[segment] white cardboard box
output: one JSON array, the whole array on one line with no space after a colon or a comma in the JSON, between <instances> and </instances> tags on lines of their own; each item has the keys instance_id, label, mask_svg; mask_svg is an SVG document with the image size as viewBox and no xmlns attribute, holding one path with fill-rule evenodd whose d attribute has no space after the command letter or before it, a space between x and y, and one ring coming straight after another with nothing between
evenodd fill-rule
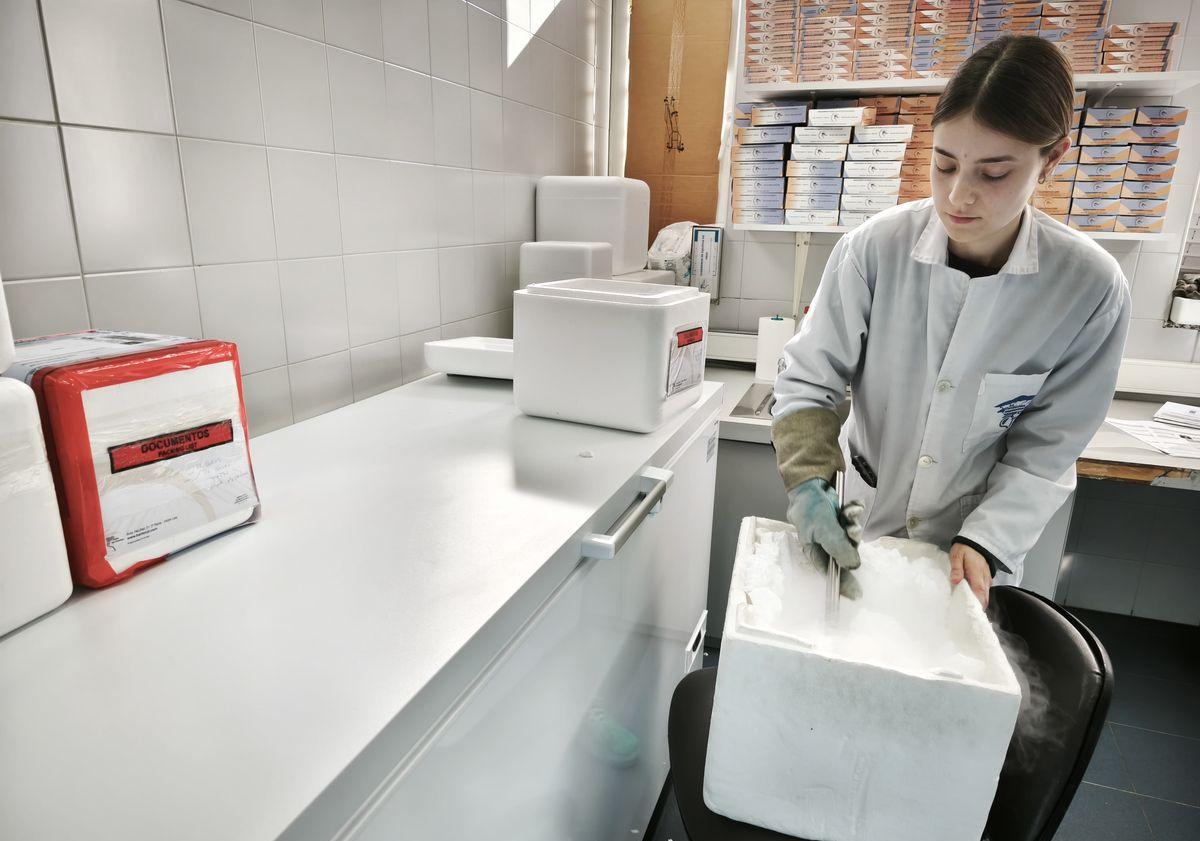
<instances>
[{"instance_id":1,"label":"white cardboard box","mask_svg":"<svg viewBox=\"0 0 1200 841\"><path fill-rule=\"evenodd\" d=\"M865 592L857 603L843 599L837 634L826 633L823 620L825 577L795 558L801 550L790 525L749 516L743 521L735 558L711 722L704 787L704 801L716 813L786 834L823 841L963 841L981 837L1016 720L1022 692L985 615L964 581L949 592L921 588L935 569L949 571L948 557L927 544L887 538L870 545L897 550L928 574L899 592L889 588L909 573L865 551L858 578ZM946 644L928 652L918 647L904 648L907 634L932 633ZM941 613L926 608L941 604Z\"/></svg>"}]
</instances>

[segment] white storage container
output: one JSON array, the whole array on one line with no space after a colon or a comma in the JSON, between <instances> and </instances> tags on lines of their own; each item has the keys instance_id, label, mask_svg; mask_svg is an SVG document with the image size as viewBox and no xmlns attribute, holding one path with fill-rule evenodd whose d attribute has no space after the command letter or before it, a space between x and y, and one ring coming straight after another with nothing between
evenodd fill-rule
<instances>
[{"instance_id":1,"label":"white storage container","mask_svg":"<svg viewBox=\"0 0 1200 841\"><path fill-rule=\"evenodd\" d=\"M514 396L517 407L525 414L648 433L697 401L702 391L710 296L693 288L612 280L574 279L530 286L514 293Z\"/></svg>"},{"instance_id":2,"label":"white storage container","mask_svg":"<svg viewBox=\"0 0 1200 841\"><path fill-rule=\"evenodd\" d=\"M664 285L675 285L675 275L673 271L662 269L652 269L648 268L613 276L613 280Z\"/></svg>"},{"instance_id":3,"label":"white storage container","mask_svg":"<svg viewBox=\"0 0 1200 841\"><path fill-rule=\"evenodd\" d=\"M649 240L650 190L644 182L627 178L604 176L545 176L538 181L536 196L536 236L539 241L591 241L609 242L612 246L612 273L618 274L635 271L645 267Z\"/></svg>"},{"instance_id":4,"label":"white storage container","mask_svg":"<svg viewBox=\"0 0 1200 841\"><path fill-rule=\"evenodd\" d=\"M13 363L15 351L10 321L6 305L5 296L2 279L0 279L0 375Z\"/></svg>"},{"instance_id":5,"label":"white storage container","mask_svg":"<svg viewBox=\"0 0 1200 841\"><path fill-rule=\"evenodd\" d=\"M485 337L464 337L460 338L426 342L424 346L425 362L433 370L448 374L513 380L513 339Z\"/></svg>"},{"instance_id":6,"label":"white storage container","mask_svg":"<svg viewBox=\"0 0 1200 841\"><path fill-rule=\"evenodd\" d=\"M14 379L0 377L0 636L61 605L73 591L54 483L47 459L35 395L29 387Z\"/></svg>"},{"instance_id":7,"label":"white storage container","mask_svg":"<svg viewBox=\"0 0 1200 841\"><path fill-rule=\"evenodd\" d=\"M613 272L613 246L607 242L552 241L527 242L520 245L519 287L523 288L531 284L582 277L611 279Z\"/></svg>"},{"instance_id":8,"label":"white storage container","mask_svg":"<svg viewBox=\"0 0 1200 841\"><path fill-rule=\"evenodd\" d=\"M930 544L887 538L862 546L862 565L855 573L863 593L857 601L842 600L836 629L824 626L825 576L799 557L802 549L790 524L750 517L743 521L735 558L716 685L704 783L704 801L716 813L786 834L823 841L962 841L981 837L1017 718L1022 692L985 614L965 582L950 590L948 556Z\"/></svg>"}]
</instances>

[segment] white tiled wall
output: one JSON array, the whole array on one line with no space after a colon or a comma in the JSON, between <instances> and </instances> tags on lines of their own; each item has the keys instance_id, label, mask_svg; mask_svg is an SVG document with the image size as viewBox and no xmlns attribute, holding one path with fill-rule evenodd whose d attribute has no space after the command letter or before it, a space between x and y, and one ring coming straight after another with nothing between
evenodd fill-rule
<instances>
[{"instance_id":1,"label":"white tiled wall","mask_svg":"<svg viewBox=\"0 0 1200 841\"><path fill-rule=\"evenodd\" d=\"M425 375L422 343L440 337L511 334L511 302L519 243L533 238L533 189L540 174L602 174L608 107L606 98L610 31L609 0L43 0L0 0L0 270L16 333L24 337L91 327L144 330L238 342L252 432L261 434Z\"/></svg>"},{"instance_id":2,"label":"white tiled wall","mask_svg":"<svg viewBox=\"0 0 1200 841\"><path fill-rule=\"evenodd\" d=\"M1196 625L1200 623L1200 503L1194 491L1125 484L1119 482L1080 480L1064 560L1065 585L1059 584L1067 605Z\"/></svg>"},{"instance_id":3,"label":"white tiled wall","mask_svg":"<svg viewBox=\"0 0 1200 841\"><path fill-rule=\"evenodd\" d=\"M758 316L791 313L794 261L783 256L796 248L794 234L730 231L723 256L721 302L711 308L712 329L755 332ZM1120 261L1131 284L1134 308L1125 357L1200 363L1199 331L1162 328L1178 263L1178 248L1169 243L1108 242L1103 244ZM1114 0L1111 17L1112 23L1179 20L1181 37L1176 39L1174 52L1178 70L1200 70L1200 0ZM1185 231L1200 172L1200 87L1195 87L1173 99L1174 103L1190 107L1191 117L1181 140L1187 150L1178 166L1169 206L1167 230ZM804 272L802 305L810 302L837 235L813 235ZM1118 104L1125 101L1111 96L1108 102ZM1157 104L1167 104L1170 100L1156 99Z\"/></svg>"}]
</instances>

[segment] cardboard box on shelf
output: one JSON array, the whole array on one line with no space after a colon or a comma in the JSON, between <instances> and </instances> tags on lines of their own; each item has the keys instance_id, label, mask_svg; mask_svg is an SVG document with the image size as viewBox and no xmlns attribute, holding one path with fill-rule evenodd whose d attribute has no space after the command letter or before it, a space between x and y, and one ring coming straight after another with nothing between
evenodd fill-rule
<instances>
[{"instance_id":1,"label":"cardboard box on shelf","mask_svg":"<svg viewBox=\"0 0 1200 841\"><path fill-rule=\"evenodd\" d=\"M773 144L790 142L792 133L791 126L772 126L768 127L739 127L735 129L735 139L741 145L746 145L759 143L764 144Z\"/></svg>"},{"instance_id":2,"label":"cardboard box on shelf","mask_svg":"<svg viewBox=\"0 0 1200 841\"><path fill-rule=\"evenodd\" d=\"M733 210L733 220L735 224L784 224L784 210Z\"/></svg>"},{"instance_id":3,"label":"cardboard box on shelf","mask_svg":"<svg viewBox=\"0 0 1200 841\"><path fill-rule=\"evenodd\" d=\"M804 104L798 104L793 106L763 106L752 109L751 126L769 126L802 124L806 121L808 106Z\"/></svg>"},{"instance_id":4,"label":"cardboard box on shelf","mask_svg":"<svg viewBox=\"0 0 1200 841\"><path fill-rule=\"evenodd\" d=\"M1050 17L1059 16L1101 16L1106 14L1108 10L1108 3L1101 0L1092 0L1083 2L1043 2L1041 15Z\"/></svg>"},{"instance_id":5,"label":"cardboard box on shelf","mask_svg":"<svg viewBox=\"0 0 1200 841\"><path fill-rule=\"evenodd\" d=\"M1070 213L1071 202L1070 198L1035 195L1032 200L1032 205L1037 209L1049 214L1056 215L1064 215Z\"/></svg>"},{"instance_id":6,"label":"cardboard box on shelf","mask_svg":"<svg viewBox=\"0 0 1200 841\"><path fill-rule=\"evenodd\" d=\"M1154 38L1144 37L1122 38L1115 39L1106 37L1102 44L1103 50L1107 52L1134 51L1163 52L1171 50L1174 41L1174 37L1162 37Z\"/></svg>"},{"instance_id":7,"label":"cardboard box on shelf","mask_svg":"<svg viewBox=\"0 0 1200 841\"><path fill-rule=\"evenodd\" d=\"M839 221L842 226L851 228L860 226L876 215L880 211L856 211L842 210L839 216Z\"/></svg>"},{"instance_id":8,"label":"cardboard box on shelf","mask_svg":"<svg viewBox=\"0 0 1200 841\"><path fill-rule=\"evenodd\" d=\"M817 210L785 209L786 224L792 225L815 226L826 226L833 227L838 224L838 210L815 211Z\"/></svg>"},{"instance_id":9,"label":"cardboard box on shelf","mask_svg":"<svg viewBox=\"0 0 1200 841\"><path fill-rule=\"evenodd\" d=\"M1167 125L1136 125L1131 128L1137 138L1136 143L1174 144L1178 143L1180 138L1180 127Z\"/></svg>"},{"instance_id":10,"label":"cardboard box on shelf","mask_svg":"<svg viewBox=\"0 0 1200 841\"><path fill-rule=\"evenodd\" d=\"M1168 181L1131 181L1127 180L1122 182L1120 197L1125 198L1159 198L1164 199L1169 198L1172 183Z\"/></svg>"},{"instance_id":11,"label":"cardboard box on shelf","mask_svg":"<svg viewBox=\"0 0 1200 841\"><path fill-rule=\"evenodd\" d=\"M902 161L846 161L843 167L844 176L848 178L900 178L902 170Z\"/></svg>"},{"instance_id":12,"label":"cardboard box on shelf","mask_svg":"<svg viewBox=\"0 0 1200 841\"><path fill-rule=\"evenodd\" d=\"M973 35L975 31L975 22L966 22L939 23L923 22L914 22L913 31L914 40L920 36L929 35L941 35L951 37L962 37Z\"/></svg>"},{"instance_id":13,"label":"cardboard box on shelf","mask_svg":"<svg viewBox=\"0 0 1200 841\"><path fill-rule=\"evenodd\" d=\"M1175 171L1175 164L1131 163L1126 166L1123 178L1130 181L1147 181L1168 182L1173 179Z\"/></svg>"},{"instance_id":14,"label":"cardboard box on shelf","mask_svg":"<svg viewBox=\"0 0 1200 841\"><path fill-rule=\"evenodd\" d=\"M854 143L878 143L907 142L913 136L913 124L899 124L894 126L875 125L869 126L857 126L853 128Z\"/></svg>"},{"instance_id":15,"label":"cardboard box on shelf","mask_svg":"<svg viewBox=\"0 0 1200 841\"><path fill-rule=\"evenodd\" d=\"M1074 163L1060 163L1055 166L1051 176L1050 180L1059 181L1073 181L1076 177L1079 165Z\"/></svg>"},{"instance_id":16,"label":"cardboard box on shelf","mask_svg":"<svg viewBox=\"0 0 1200 841\"><path fill-rule=\"evenodd\" d=\"M1078 181L1073 184L1071 195L1074 198L1120 198L1123 181Z\"/></svg>"},{"instance_id":17,"label":"cardboard box on shelf","mask_svg":"<svg viewBox=\"0 0 1200 841\"><path fill-rule=\"evenodd\" d=\"M790 209L813 210L823 211L836 210L839 206L840 194L832 193L827 194L807 193L787 193L785 199L785 208Z\"/></svg>"},{"instance_id":18,"label":"cardboard box on shelf","mask_svg":"<svg viewBox=\"0 0 1200 841\"><path fill-rule=\"evenodd\" d=\"M1188 116L1188 108L1184 106L1143 106L1138 108L1135 118L1135 126L1170 126L1177 127L1185 124Z\"/></svg>"},{"instance_id":19,"label":"cardboard box on shelf","mask_svg":"<svg viewBox=\"0 0 1200 841\"><path fill-rule=\"evenodd\" d=\"M1118 215L1127 216L1165 216L1168 205L1167 199L1160 199L1141 197L1135 198L1123 198L1119 199Z\"/></svg>"},{"instance_id":20,"label":"cardboard box on shelf","mask_svg":"<svg viewBox=\"0 0 1200 841\"><path fill-rule=\"evenodd\" d=\"M731 175L735 178L750 178L779 177L783 175L784 163L781 159L776 161L743 161L731 163Z\"/></svg>"},{"instance_id":21,"label":"cardboard box on shelf","mask_svg":"<svg viewBox=\"0 0 1200 841\"><path fill-rule=\"evenodd\" d=\"M911 7L915 10L934 10L965 6L974 9L979 5L973 0L939 0L915 0Z\"/></svg>"},{"instance_id":22,"label":"cardboard box on shelf","mask_svg":"<svg viewBox=\"0 0 1200 841\"><path fill-rule=\"evenodd\" d=\"M1152 22L1150 23L1138 23L1116 24L1108 26L1107 35L1110 38L1150 37L1166 38L1172 36L1177 32L1178 22Z\"/></svg>"},{"instance_id":23,"label":"cardboard box on shelf","mask_svg":"<svg viewBox=\"0 0 1200 841\"><path fill-rule=\"evenodd\" d=\"M847 156L847 144L804 144L793 144L790 153L790 160L795 161L844 161Z\"/></svg>"},{"instance_id":24,"label":"cardboard box on shelf","mask_svg":"<svg viewBox=\"0 0 1200 841\"><path fill-rule=\"evenodd\" d=\"M787 162L786 173L788 177L806 177L810 178L841 177L842 173L842 161L806 161L792 160Z\"/></svg>"},{"instance_id":25,"label":"cardboard box on shelf","mask_svg":"<svg viewBox=\"0 0 1200 841\"><path fill-rule=\"evenodd\" d=\"M887 179L876 179L844 178L841 192L848 195L887 195L899 193L901 183L901 178Z\"/></svg>"},{"instance_id":26,"label":"cardboard box on shelf","mask_svg":"<svg viewBox=\"0 0 1200 841\"><path fill-rule=\"evenodd\" d=\"M1129 144L1137 140L1137 136L1132 130L1132 126L1084 126L1080 132L1079 145L1085 147L1089 146Z\"/></svg>"},{"instance_id":27,"label":"cardboard box on shelf","mask_svg":"<svg viewBox=\"0 0 1200 841\"><path fill-rule=\"evenodd\" d=\"M1073 147L1079 150L1078 155L1078 162L1089 165L1107 163L1126 163L1130 157L1130 147L1126 145L1113 145L1087 145L1080 147Z\"/></svg>"},{"instance_id":28,"label":"cardboard box on shelf","mask_svg":"<svg viewBox=\"0 0 1200 841\"><path fill-rule=\"evenodd\" d=\"M1040 30L1060 30L1093 32L1102 31L1106 24L1105 16L1101 15L1067 15L1063 16L1044 16L1040 18Z\"/></svg>"},{"instance_id":29,"label":"cardboard box on shelf","mask_svg":"<svg viewBox=\"0 0 1200 841\"><path fill-rule=\"evenodd\" d=\"M849 143L851 138L851 126L796 126L793 130L793 143L800 144L842 144Z\"/></svg>"},{"instance_id":30,"label":"cardboard box on shelf","mask_svg":"<svg viewBox=\"0 0 1200 841\"><path fill-rule=\"evenodd\" d=\"M798 177L787 178L786 193L812 193L816 194L829 193L835 193L840 194L842 190L842 179L835 177L818 178Z\"/></svg>"},{"instance_id":31,"label":"cardboard box on shelf","mask_svg":"<svg viewBox=\"0 0 1200 841\"><path fill-rule=\"evenodd\" d=\"M851 70L847 68L840 71L833 71L829 72L821 71L810 72L808 71L797 73L797 79L802 82L844 82L853 79L853 74Z\"/></svg>"},{"instance_id":32,"label":"cardboard box on shelf","mask_svg":"<svg viewBox=\"0 0 1200 841\"><path fill-rule=\"evenodd\" d=\"M898 192L885 195L867 195L843 194L841 198L841 206L843 210L867 212L876 212L894 206L898 203Z\"/></svg>"},{"instance_id":33,"label":"cardboard box on shelf","mask_svg":"<svg viewBox=\"0 0 1200 841\"><path fill-rule=\"evenodd\" d=\"M1004 17L988 19L981 19L976 22L976 30L977 37L982 33L1001 33L1019 35L1035 35L1039 29L1042 18L1034 16L1025 16L1023 17Z\"/></svg>"},{"instance_id":34,"label":"cardboard box on shelf","mask_svg":"<svg viewBox=\"0 0 1200 841\"><path fill-rule=\"evenodd\" d=\"M899 172L899 176L905 181L920 180L929 181L931 169L931 164L927 163L914 163L902 162Z\"/></svg>"},{"instance_id":35,"label":"cardboard box on shelf","mask_svg":"<svg viewBox=\"0 0 1200 841\"><path fill-rule=\"evenodd\" d=\"M1180 147L1176 145L1151 145L1135 144L1130 147L1129 162L1136 163L1172 164L1177 162L1180 154Z\"/></svg>"},{"instance_id":36,"label":"cardboard box on shelf","mask_svg":"<svg viewBox=\"0 0 1200 841\"><path fill-rule=\"evenodd\" d=\"M766 194L771 193L784 193L786 178L780 177L776 178L732 178L732 190L734 195Z\"/></svg>"},{"instance_id":37,"label":"cardboard box on shelf","mask_svg":"<svg viewBox=\"0 0 1200 841\"><path fill-rule=\"evenodd\" d=\"M1106 216L1100 215L1071 215L1068 219L1068 225L1078 230L1090 232L1113 232L1116 217L1111 215Z\"/></svg>"},{"instance_id":38,"label":"cardboard box on shelf","mask_svg":"<svg viewBox=\"0 0 1200 841\"><path fill-rule=\"evenodd\" d=\"M957 6L953 6L945 9L926 9L913 12L914 24L941 23L971 23L975 20L973 10Z\"/></svg>"},{"instance_id":39,"label":"cardboard box on shelf","mask_svg":"<svg viewBox=\"0 0 1200 841\"><path fill-rule=\"evenodd\" d=\"M874 125L898 125L898 114L886 114L884 115L877 115Z\"/></svg>"},{"instance_id":40,"label":"cardboard box on shelf","mask_svg":"<svg viewBox=\"0 0 1200 841\"><path fill-rule=\"evenodd\" d=\"M1168 69L1169 55L1161 53L1143 57L1132 53L1115 54L1106 52L1101 59L1102 72L1117 73L1140 73L1163 72Z\"/></svg>"},{"instance_id":41,"label":"cardboard box on shelf","mask_svg":"<svg viewBox=\"0 0 1200 841\"><path fill-rule=\"evenodd\" d=\"M1086 114L1084 122L1085 127L1108 127L1133 126L1137 108L1120 108L1094 107L1086 109Z\"/></svg>"},{"instance_id":42,"label":"cardboard box on shelf","mask_svg":"<svg viewBox=\"0 0 1200 841\"><path fill-rule=\"evenodd\" d=\"M1115 181L1122 180L1125 176L1126 164L1103 164L1087 165L1081 164L1076 167L1075 181Z\"/></svg>"},{"instance_id":43,"label":"cardboard box on shelf","mask_svg":"<svg viewBox=\"0 0 1200 841\"><path fill-rule=\"evenodd\" d=\"M1071 198L1073 189L1074 182L1068 181L1048 181L1035 187L1034 195L1050 198Z\"/></svg>"},{"instance_id":44,"label":"cardboard box on shelf","mask_svg":"<svg viewBox=\"0 0 1200 841\"><path fill-rule=\"evenodd\" d=\"M1120 198L1089 197L1087 198L1072 198L1070 213L1074 215L1115 215Z\"/></svg>"},{"instance_id":45,"label":"cardboard box on shelf","mask_svg":"<svg viewBox=\"0 0 1200 841\"><path fill-rule=\"evenodd\" d=\"M931 188L928 182L914 181L902 181L899 194L901 201L907 200L927 198L931 197Z\"/></svg>"},{"instance_id":46,"label":"cardboard box on shelf","mask_svg":"<svg viewBox=\"0 0 1200 841\"><path fill-rule=\"evenodd\" d=\"M732 197L732 205L736 210L757 209L782 209L784 205L784 193L757 193L741 194Z\"/></svg>"},{"instance_id":47,"label":"cardboard box on shelf","mask_svg":"<svg viewBox=\"0 0 1200 841\"><path fill-rule=\"evenodd\" d=\"M1074 93L1073 108L1077 111L1082 111L1086 105L1086 90L1075 90Z\"/></svg>"},{"instance_id":48,"label":"cardboard box on shelf","mask_svg":"<svg viewBox=\"0 0 1200 841\"><path fill-rule=\"evenodd\" d=\"M911 125L915 127L928 128L932 126L933 112L926 112L924 113L900 113L898 121L900 125Z\"/></svg>"},{"instance_id":49,"label":"cardboard box on shelf","mask_svg":"<svg viewBox=\"0 0 1200 841\"><path fill-rule=\"evenodd\" d=\"M874 97L864 97L859 99L859 105L866 107L871 107L875 109L877 122L881 115L889 115L898 114L901 106L901 96L876 96Z\"/></svg>"},{"instance_id":50,"label":"cardboard box on shelf","mask_svg":"<svg viewBox=\"0 0 1200 841\"><path fill-rule=\"evenodd\" d=\"M933 131L929 129L927 130L914 130L912 137L908 144L910 148L919 150L923 149L927 150L932 149L933 143Z\"/></svg>"},{"instance_id":51,"label":"cardboard box on shelf","mask_svg":"<svg viewBox=\"0 0 1200 841\"><path fill-rule=\"evenodd\" d=\"M924 94L920 95L909 95L901 97L900 114L920 114L925 113L932 114L935 110L940 97L936 94Z\"/></svg>"},{"instance_id":52,"label":"cardboard box on shelf","mask_svg":"<svg viewBox=\"0 0 1200 841\"><path fill-rule=\"evenodd\" d=\"M1064 163L1077 163L1080 161L1081 153L1081 147L1073 144L1064 154L1060 161Z\"/></svg>"},{"instance_id":53,"label":"cardboard box on shelf","mask_svg":"<svg viewBox=\"0 0 1200 841\"><path fill-rule=\"evenodd\" d=\"M975 34L953 35L931 33L925 33L919 35L913 34L912 39L912 45L913 49L929 47L942 47L970 51L974 45Z\"/></svg>"},{"instance_id":54,"label":"cardboard box on shelf","mask_svg":"<svg viewBox=\"0 0 1200 841\"><path fill-rule=\"evenodd\" d=\"M847 161L867 161L872 160L883 161L902 160L905 156L906 144L900 143L883 143L879 144L852 144L847 147Z\"/></svg>"},{"instance_id":55,"label":"cardboard box on shelf","mask_svg":"<svg viewBox=\"0 0 1200 841\"><path fill-rule=\"evenodd\" d=\"M785 160L785 144L753 144L748 146L736 145L732 147L731 158L732 162L777 161Z\"/></svg>"},{"instance_id":56,"label":"cardboard box on shelf","mask_svg":"<svg viewBox=\"0 0 1200 841\"><path fill-rule=\"evenodd\" d=\"M875 113L873 108L860 106L852 108L815 108L809 114L809 125L816 126L842 126L869 125L874 123Z\"/></svg>"},{"instance_id":57,"label":"cardboard box on shelf","mask_svg":"<svg viewBox=\"0 0 1200 841\"><path fill-rule=\"evenodd\" d=\"M1118 216L1114 228L1115 232L1128 233L1162 233L1164 226L1165 216Z\"/></svg>"}]
</instances>

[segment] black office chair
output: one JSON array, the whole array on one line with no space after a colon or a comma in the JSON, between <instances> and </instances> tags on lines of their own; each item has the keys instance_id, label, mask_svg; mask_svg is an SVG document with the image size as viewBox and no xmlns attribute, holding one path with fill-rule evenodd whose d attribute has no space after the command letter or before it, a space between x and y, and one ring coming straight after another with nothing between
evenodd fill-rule
<instances>
[{"instance_id":1,"label":"black office chair","mask_svg":"<svg viewBox=\"0 0 1200 841\"><path fill-rule=\"evenodd\" d=\"M992 589L988 613L1000 627L1025 639L1031 659L1039 668L1050 697L1050 705L1063 729L1060 738L1042 745L1033 767L1019 767L1011 746L985 830L986 841L1051 841L1072 800L1097 744L1111 699L1113 676L1108 654L1094 634L1069 612L1047 599L1019 588L1005 586ZM702 788L716 676L715 667L691 673L678 684L671 703L668 731L671 772L679 809L690 841L799 841L795 837L741 823L711 812L703 801Z\"/></svg>"}]
</instances>

